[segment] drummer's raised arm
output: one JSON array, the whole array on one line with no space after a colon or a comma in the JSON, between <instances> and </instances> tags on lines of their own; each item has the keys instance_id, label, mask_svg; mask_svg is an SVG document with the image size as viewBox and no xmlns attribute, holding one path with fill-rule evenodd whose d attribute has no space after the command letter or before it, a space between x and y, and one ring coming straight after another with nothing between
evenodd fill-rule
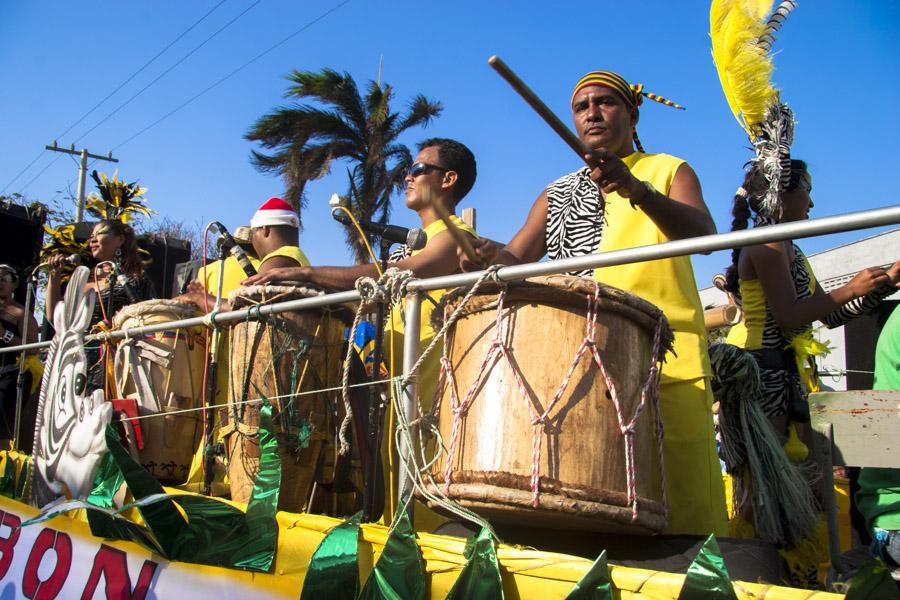
<instances>
[{"instance_id":1,"label":"drummer's raised arm","mask_svg":"<svg viewBox=\"0 0 900 600\"><path fill-rule=\"evenodd\" d=\"M244 285L257 285L267 283L287 281L304 281L327 289L336 290L352 289L358 277L379 277L375 265L369 264L342 267L332 266L275 268L258 274L243 281ZM403 270L411 270L419 279L449 274L456 271L456 244L449 232L443 230L429 240L422 252L408 258L388 264ZM469 236L473 243L476 238Z\"/></svg>"},{"instance_id":2,"label":"drummer's raised arm","mask_svg":"<svg viewBox=\"0 0 900 600\"><path fill-rule=\"evenodd\" d=\"M546 253L547 194L545 190L538 197L534 203L523 226L506 246L483 237L473 243L473 249L482 260L482 264L475 264L468 260L461 250L457 253L462 271L470 271L483 269L487 265L497 264L510 265L539 261Z\"/></svg>"}]
</instances>

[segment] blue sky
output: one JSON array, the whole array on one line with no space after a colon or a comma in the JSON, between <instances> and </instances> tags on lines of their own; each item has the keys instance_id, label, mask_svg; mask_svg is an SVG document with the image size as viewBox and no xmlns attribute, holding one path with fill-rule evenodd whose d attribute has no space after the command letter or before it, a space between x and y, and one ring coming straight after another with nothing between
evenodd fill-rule
<instances>
[{"instance_id":1,"label":"blue sky","mask_svg":"<svg viewBox=\"0 0 900 600\"><path fill-rule=\"evenodd\" d=\"M242 137L254 120L283 102L287 72L329 67L350 72L360 83L376 77L383 56L383 79L395 87L398 109L416 92L442 101L444 114L429 129L411 131L403 141L411 146L422 137L450 136L470 145L478 160L479 179L463 205L477 208L479 233L505 242L521 225L533 200L547 183L579 166L579 160L486 64L489 55L499 54L567 124L571 86L587 70L607 68L689 108L682 112L648 102L643 108L639 130L645 149L679 155L694 165L720 232L730 229L730 198L741 179L741 166L751 156L743 133L728 110L709 55L708 2L637 1L620 3L309 1L244 0L171 2L5 2L0 9L0 152L0 188L46 202L76 188L77 164L69 157L46 152L13 183L13 178L51 142L204 14L212 13L123 88L58 140L102 155L113 149L121 176L147 186L149 205L163 215L193 223L217 218L231 228L248 221L258 204L283 190L280 179L256 172L248 160L252 145ZM775 81L798 118L794 155L808 160L814 175L814 217L887 206L898 202L892 179L898 163L900 42L896 36L900 7L896 2L848 2L802 0L776 41ZM309 185L301 245L315 264L349 263L340 226L327 213L328 196L345 188L346 169L337 163L331 176ZM704 288L729 259L723 253L693 258L699 286ZM137 137L130 138L278 42L299 31L295 36ZM800 242L809 253L874 233L868 231ZM416 218L396 197L392 222L415 225ZM235 21L173 68L184 56L237 16ZM157 77L159 79L124 107L118 108ZM109 173L116 167L100 162L93 167Z\"/></svg>"}]
</instances>

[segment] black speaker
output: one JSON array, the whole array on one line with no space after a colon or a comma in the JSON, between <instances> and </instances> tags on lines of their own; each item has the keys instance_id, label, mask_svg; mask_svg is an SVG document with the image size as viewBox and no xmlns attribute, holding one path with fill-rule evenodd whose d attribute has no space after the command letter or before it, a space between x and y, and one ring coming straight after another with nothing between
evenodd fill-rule
<instances>
[{"instance_id":1,"label":"black speaker","mask_svg":"<svg viewBox=\"0 0 900 600\"><path fill-rule=\"evenodd\" d=\"M178 294L180 290L173 290L173 281L177 265L190 260L191 254L191 245L189 241L153 234L146 234L138 237L138 246L150 254L152 262L147 269L146 273L151 280L160 298L169 298Z\"/></svg>"},{"instance_id":2,"label":"black speaker","mask_svg":"<svg viewBox=\"0 0 900 600\"><path fill-rule=\"evenodd\" d=\"M48 215L42 205L35 208L5 202L1 202L0 207L0 249L0 263L7 263L18 269L19 285L14 293L14 297L17 302L24 304L25 296L25 272L27 268L37 266L44 233L42 229Z\"/></svg>"},{"instance_id":3,"label":"black speaker","mask_svg":"<svg viewBox=\"0 0 900 600\"><path fill-rule=\"evenodd\" d=\"M874 358L877 340L885 322L900 302L896 300L886 300L868 313L861 316L846 324L844 328L845 362L848 371L847 378L847 390L867 390L872 389L873 382Z\"/></svg>"}]
</instances>

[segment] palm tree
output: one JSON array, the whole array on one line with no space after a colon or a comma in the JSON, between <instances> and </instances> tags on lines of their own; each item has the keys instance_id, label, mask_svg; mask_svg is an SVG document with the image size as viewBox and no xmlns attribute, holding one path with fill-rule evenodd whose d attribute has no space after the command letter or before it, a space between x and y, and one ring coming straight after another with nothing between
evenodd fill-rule
<instances>
[{"instance_id":1,"label":"palm tree","mask_svg":"<svg viewBox=\"0 0 900 600\"><path fill-rule=\"evenodd\" d=\"M404 177L413 162L409 148L397 142L398 136L411 127L425 126L443 110L442 104L416 94L403 115L389 110L394 88L370 80L365 98L361 97L356 83L349 74L323 68L322 72L294 71L286 78L294 84L287 89L286 98L311 98L319 105L296 104L277 108L256 121L245 137L258 142L270 153L252 151L252 162L260 171L282 175L286 185L286 200L301 211L306 202L304 191L306 183L329 174L333 159L349 160L347 196L351 199L351 210L357 218L386 222L390 214L390 198L404 187ZM369 260L365 245L354 228L345 227L347 242L359 264Z\"/></svg>"}]
</instances>

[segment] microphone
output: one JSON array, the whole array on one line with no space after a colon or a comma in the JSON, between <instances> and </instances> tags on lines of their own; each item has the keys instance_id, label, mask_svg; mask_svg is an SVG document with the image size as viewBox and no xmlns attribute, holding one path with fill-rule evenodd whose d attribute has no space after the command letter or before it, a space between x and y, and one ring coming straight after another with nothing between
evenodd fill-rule
<instances>
[{"instance_id":1,"label":"microphone","mask_svg":"<svg viewBox=\"0 0 900 600\"><path fill-rule=\"evenodd\" d=\"M360 227L365 231L380 237L384 240L394 243L406 244L410 250L419 250L425 247L428 238L422 229L416 228L411 229L394 225L377 223L361 219L357 221ZM332 217L339 222L346 225L351 225L353 221L345 214L337 209L342 206L346 208L346 200L334 193L329 202L332 209Z\"/></svg>"},{"instance_id":2,"label":"microphone","mask_svg":"<svg viewBox=\"0 0 900 600\"><path fill-rule=\"evenodd\" d=\"M68 265L79 266L83 261L82 255L73 253L65 258L63 262ZM36 271L49 265L49 261L46 261L37 265L34 269Z\"/></svg>"},{"instance_id":3,"label":"microphone","mask_svg":"<svg viewBox=\"0 0 900 600\"><path fill-rule=\"evenodd\" d=\"M250 261L247 255L242 248L238 245L234 239L224 226L219 222L215 221L211 224L220 237L223 248L231 253L231 254L238 262L247 276L250 277L258 273Z\"/></svg>"},{"instance_id":4,"label":"microphone","mask_svg":"<svg viewBox=\"0 0 900 600\"><path fill-rule=\"evenodd\" d=\"M117 284L121 286L125 292L128 298L130 303L137 303L139 300L130 282L130 279L124 274L119 271L118 264L115 264L115 269L117 273L116 278Z\"/></svg>"}]
</instances>

